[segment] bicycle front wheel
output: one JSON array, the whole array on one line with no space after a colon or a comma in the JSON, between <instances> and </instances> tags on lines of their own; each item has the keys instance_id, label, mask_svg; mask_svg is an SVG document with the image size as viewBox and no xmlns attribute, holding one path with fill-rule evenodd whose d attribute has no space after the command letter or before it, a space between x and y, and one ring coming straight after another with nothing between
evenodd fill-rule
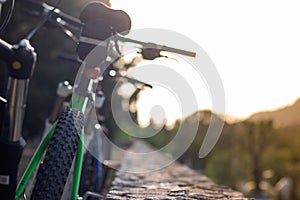
<instances>
[{"instance_id":1,"label":"bicycle front wheel","mask_svg":"<svg viewBox=\"0 0 300 200\"><path fill-rule=\"evenodd\" d=\"M48 149L45 155L44 159L40 165L37 175L35 184L30 200L39 200L43 199L52 200L60 200L63 193L64 189L72 164L73 160L75 156L79 141L81 132L84 124L84 115L79 111L75 109L68 108L60 114L57 123L56 128L51 139L49 143Z\"/></svg>"}]
</instances>

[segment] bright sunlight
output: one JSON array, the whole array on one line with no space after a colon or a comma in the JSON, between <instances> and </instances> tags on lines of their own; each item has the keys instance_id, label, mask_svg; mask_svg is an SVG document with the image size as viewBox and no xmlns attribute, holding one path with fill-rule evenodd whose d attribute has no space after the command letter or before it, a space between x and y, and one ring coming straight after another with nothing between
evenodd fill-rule
<instances>
[{"instance_id":1,"label":"bright sunlight","mask_svg":"<svg viewBox=\"0 0 300 200\"><path fill-rule=\"evenodd\" d=\"M275 1L271 0L261 1L257 0L249 1L230 0L226 1L217 0L207 1L198 1L188 0L184 1L174 0L166 0L162 1L156 0L149 1L131 0L127 1L121 0L112 0L112 8L125 10L131 17L133 25L132 29L151 28L163 28L178 32L185 35L198 43L208 54L215 64L222 79L225 90L226 100L226 114L236 117L245 117L257 111L272 109L288 104L296 100L300 95L299 89L300 85L299 71L300 61L299 57L300 47L300 29L299 25L300 13L298 9L300 5L300 1ZM168 101L166 115L171 121L180 111L176 108L176 101L165 95L160 102L163 106ZM140 97L154 103L155 94L159 93L161 98L161 92L153 90L144 93L145 97ZM199 99L199 108L210 108L210 99L205 96ZM205 88L197 90L205 90Z\"/></svg>"}]
</instances>

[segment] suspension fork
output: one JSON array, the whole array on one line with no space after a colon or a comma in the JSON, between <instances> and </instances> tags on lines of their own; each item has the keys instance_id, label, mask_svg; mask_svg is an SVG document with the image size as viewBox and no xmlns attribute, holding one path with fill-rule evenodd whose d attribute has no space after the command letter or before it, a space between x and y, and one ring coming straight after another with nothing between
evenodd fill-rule
<instances>
[{"instance_id":1,"label":"suspension fork","mask_svg":"<svg viewBox=\"0 0 300 200\"><path fill-rule=\"evenodd\" d=\"M6 116L5 124L6 130L4 130L3 135L8 141L18 141L21 137L24 114L26 106L26 102L29 80L27 79L24 80L20 79L9 78L8 89L8 103L5 114Z\"/></svg>"},{"instance_id":2,"label":"suspension fork","mask_svg":"<svg viewBox=\"0 0 300 200\"><path fill-rule=\"evenodd\" d=\"M5 140L14 142L19 140L21 136L26 100L29 81L33 72L35 66L36 58L36 54L33 47L30 44L28 40L24 39L19 43L14 45L11 45L0 39L0 59L4 61L7 65L9 74L9 78L7 92L6 97L8 100L5 106L4 117L4 123L1 131L1 135Z\"/></svg>"},{"instance_id":3,"label":"suspension fork","mask_svg":"<svg viewBox=\"0 0 300 200\"><path fill-rule=\"evenodd\" d=\"M15 196L17 181L18 168L25 142L22 138L22 128L26 102L29 81L34 69L36 60L36 54L33 47L30 45L29 41L25 39L15 45L11 45L0 39L0 59L4 61L7 65L9 74L8 90L6 98L9 101L5 102L4 116L2 116L3 122L1 129L0 142L0 189L1 199L13 200ZM4 102L2 100L2 108Z\"/></svg>"}]
</instances>

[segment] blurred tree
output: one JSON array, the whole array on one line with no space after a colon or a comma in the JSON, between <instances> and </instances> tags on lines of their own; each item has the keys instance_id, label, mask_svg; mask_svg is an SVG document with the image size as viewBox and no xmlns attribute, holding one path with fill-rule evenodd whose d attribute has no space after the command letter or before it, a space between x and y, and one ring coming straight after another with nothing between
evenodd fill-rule
<instances>
[{"instance_id":1,"label":"blurred tree","mask_svg":"<svg viewBox=\"0 0 300 200\"><path fill-rule=\"evenodd\" d=\"M253 122L247 122L246 126L248 130L247 131L247 136L248 142L247 146L249 153L251 161L252 167L252 174L254 179L255 185L255 192L260 193L261 193L261 191L260 184L262 180L263 168L267 166L262 166L262 160L264 156L266 148L269 144L268 140L273 132L273 122L271 121L261 121L257 123Z\"/></svg>"}]
</instances>

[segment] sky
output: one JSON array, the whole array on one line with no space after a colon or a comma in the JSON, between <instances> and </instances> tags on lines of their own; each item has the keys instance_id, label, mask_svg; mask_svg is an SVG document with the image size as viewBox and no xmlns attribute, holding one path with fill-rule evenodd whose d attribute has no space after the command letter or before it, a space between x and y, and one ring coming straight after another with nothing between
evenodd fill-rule
<instances>
[{"instance_id":1,"label":"sky","mask_svg":"<svg viewBox=\"0 0 300 200\"><path fill-rule=\"evenodd\" d=\"M223 83L226 97L226 114L239 118L243 118L261 110L271 110L294 102L300 95L300 14L299 10L300 1L294 0L253 0L249 1L241 0L182 0L111 0L113 9L122 9L130 15L132 22L132 29L153 28L162 28L172 30L184 35L191 39L201 46L215 64ZM203 105L210 105L204 101Z\"/></svg>"}]
</instances>

